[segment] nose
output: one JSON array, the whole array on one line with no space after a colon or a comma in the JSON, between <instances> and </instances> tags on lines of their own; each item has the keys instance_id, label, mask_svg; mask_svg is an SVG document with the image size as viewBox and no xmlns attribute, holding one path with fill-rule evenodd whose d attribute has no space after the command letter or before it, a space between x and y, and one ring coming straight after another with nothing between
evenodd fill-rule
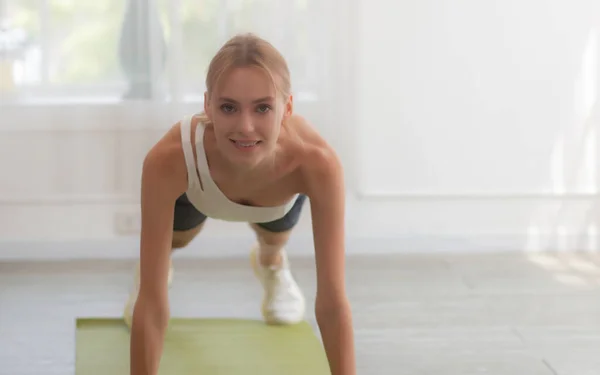
<instances>
[{"instance_id":1,"label":"nose","mask_svg":"<svg viewBox=\"0 0 600 375\"><path fill-rule=\"evenodd\" d=\"M241 117L240 120L240 129L242 132L249 133L253 131L253 121L252 117L249 113L245 112L243 112Z\"/></svg>"}]
</instances>

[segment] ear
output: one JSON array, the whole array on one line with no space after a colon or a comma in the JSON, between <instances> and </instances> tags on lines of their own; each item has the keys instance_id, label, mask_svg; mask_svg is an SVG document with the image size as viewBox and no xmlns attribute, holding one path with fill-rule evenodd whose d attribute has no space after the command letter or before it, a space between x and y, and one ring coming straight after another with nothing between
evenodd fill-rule
<instances>
[{"instance_id":1,"label":"ear","mask_svg":"<svg viewBox=\"0 0 600 375\"><path fill-rule=\"evenodd\" d=\"M207 92L204 92L204 111L207 117L211 116L210 115L209 110L208 110L210 106L209 101L209 96Z\"/></svg>"},{"instance_id":2,"label":"ear","mask_svg":"<svg viewBox=\"0 0 600 375\"><path fill-rule=\"evenodd\" d=\"M284 114L284 118L286 118L290 117L293 113L293 95L290 94L287 101L286 101Z\"/></svg>"}]
</instances>

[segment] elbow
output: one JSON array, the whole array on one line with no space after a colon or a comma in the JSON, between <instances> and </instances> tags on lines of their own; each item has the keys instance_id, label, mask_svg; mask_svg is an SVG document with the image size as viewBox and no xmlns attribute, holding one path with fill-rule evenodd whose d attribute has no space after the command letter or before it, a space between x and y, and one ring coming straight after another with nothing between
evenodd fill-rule
<instances>
[{"instance_id":1,"label":"elbow","mask_svg":"<svg viewBox=\"0 0 600 375\"><path fill-rule=\"evenodd\" d=\"M143 327L152 327L153 329L157 329L162 332L167 329L170 317L170 312L167 303L152 302L146 298L140 296L137 301L133 312L133 317L132 326Z\"/></svg>"},{"instance_id":2,"label":"elbow","mask_svg":"<svg viewBox=\"0 0 600 375\"><path fill-rule=\"evenodd\" d=\"M349 302L346 297L333 299L331 298L317 299L315 303L315 316L317 320L327 319L332 316L349 316L351 313L351 307Z\"/></svg>"}]
</instances>

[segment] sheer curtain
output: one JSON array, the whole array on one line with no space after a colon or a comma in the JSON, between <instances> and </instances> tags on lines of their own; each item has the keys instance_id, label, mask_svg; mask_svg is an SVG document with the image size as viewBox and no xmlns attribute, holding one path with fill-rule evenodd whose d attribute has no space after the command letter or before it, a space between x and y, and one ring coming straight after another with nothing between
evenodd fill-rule
<instances>
[{"instance_id":1,"label":"sheer curtain","mask_svg":"<svg viewBox=\"0 0 600 375\"><path fill-rule=\"evenodd\" d=\"M3 93L8 100L33 101L113 102L128 99L137 99L172 102L201 100L204 89L204 77L210 59L222 43L237 32L254 32L272 42L287 58L292 72L295 92L301 98L314 101L324 95L323 82L328 72L328 48L331 20L326 14L327 2L312 0L124 0L0 0L1 7L2 41L0 48L3 58Z\"/></svg>"},{"instance_id":2,"label":"sheer curtain","mask_svg":"<svg viewBox=\"0 0 600 375\"><path fill-rule=\"evenodd\" d=\"M272 42L285 56L290 66L296 109L315 123L325 135L338 135L331 118L344 111L340 103L344 93L342 72L349 72L339 41L346 39L343 22L345 9L339 0L0 0L0 148L5 156L0 161L4 176L0 188L0 238L112 236L118 213L137 214L141 162L149 147L174 123L184 115L202 110L205 76L209 61L223 43L237 32L253 32Z\"/></svg>"}]
</instances>

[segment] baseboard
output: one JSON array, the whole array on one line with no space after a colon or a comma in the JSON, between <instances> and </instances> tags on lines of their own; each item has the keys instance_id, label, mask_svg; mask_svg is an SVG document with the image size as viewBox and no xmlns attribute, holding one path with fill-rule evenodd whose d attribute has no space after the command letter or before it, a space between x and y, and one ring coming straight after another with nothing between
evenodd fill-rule
<instances>
[{"instance_id":1,"label":"baseboard","mask_svg":"<svg viewBox=\"0 0 600 375\"><path fill-rule=\"evenodd\" d=\"M576 251L599 252L597 238L586 236L563 236L559 238L550 234L534 238L520 234L484 234L480 235L409 235L386 237L365 237L349 236L347 240L346 253L350 255L373 255L421 253L474 253L507 252ZM29 261L52 260L94 259L136 259L139 255L139 239L134 237L125 237L108 240L50 241L0 241L0 261ZM245 257L254 240L251 236L224 236L198 238L185 249L179 250L176 256L180 258L202 258ZM305 235L292 238L288 246L288 251L291 256L313 256L312 236Z\"/></svg>"}]
</instances>

